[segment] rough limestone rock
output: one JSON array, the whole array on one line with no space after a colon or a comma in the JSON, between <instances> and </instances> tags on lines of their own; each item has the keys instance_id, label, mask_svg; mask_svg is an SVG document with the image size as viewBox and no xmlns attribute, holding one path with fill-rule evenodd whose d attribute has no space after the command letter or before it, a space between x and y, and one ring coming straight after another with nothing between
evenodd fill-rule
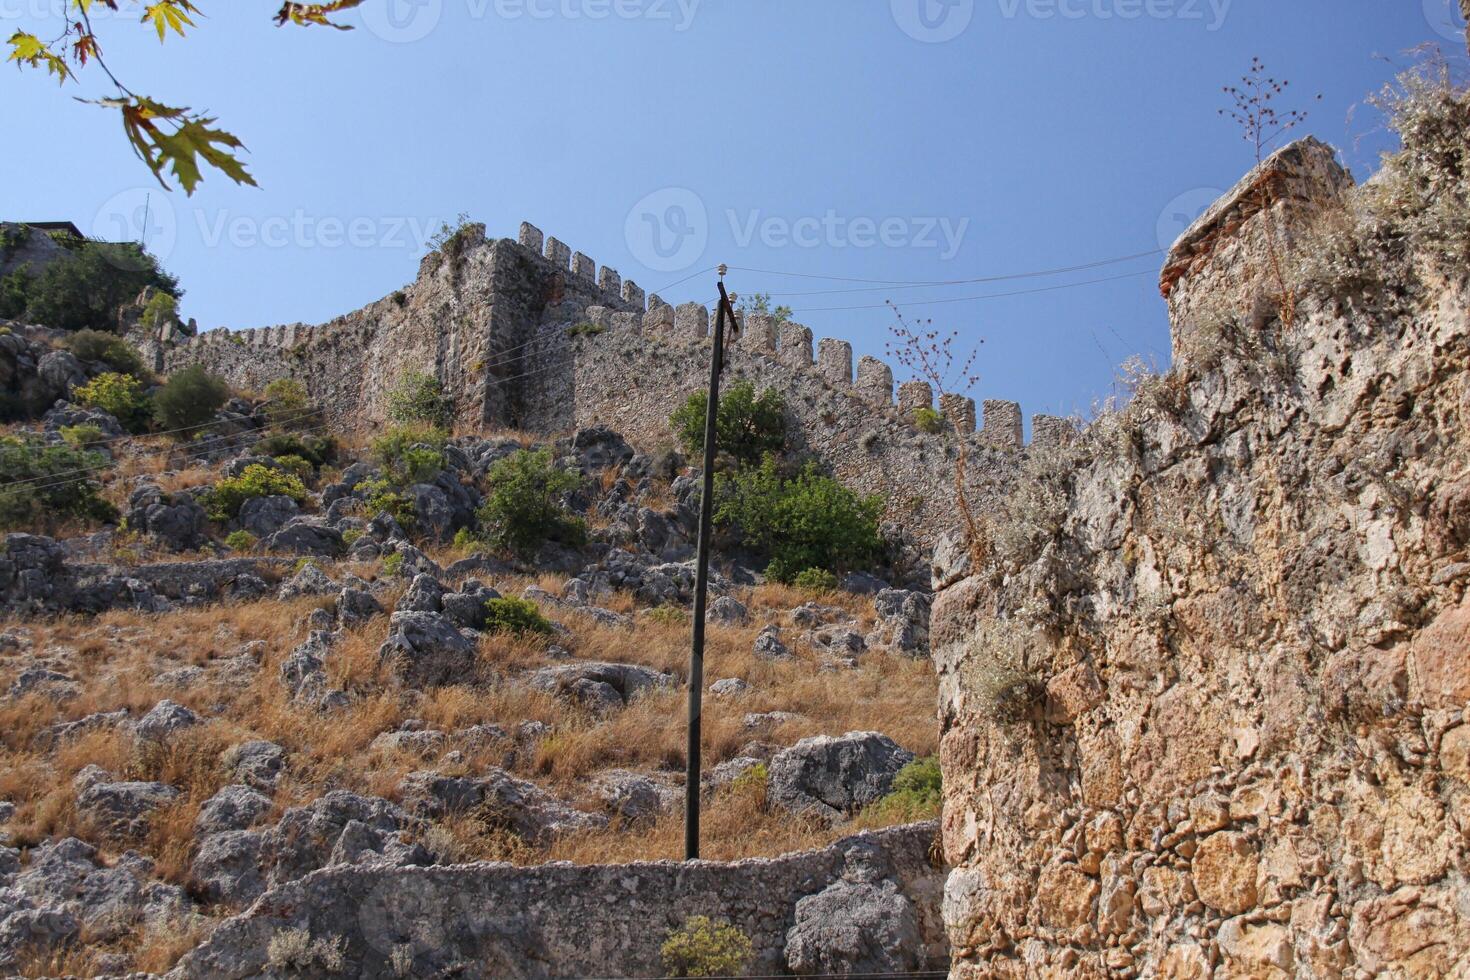
<instances>
[{"instance_id":1,"label":"rough limestone rock","mask_svg":"<svg viewBox=\"0 0 1470 980\"><path fill-rule=\"evenodd\" d=\"M594 710L621 709L645 691L673 687L673 676L641 665L595 662L580 662L537 669L529 676L527 683L531 688L567 698Z\"/></svg>"},{"instance_id":2,"label":"rough limestone rock","mask_svg":"<svg viewBox=\"0 0 1470 980\"><path fill-rule=\"evenodd\" d=\"M238 522L242 528L259 538L266 538L278 531L299 513L299 507L293 498L281 495L248 498L241 506L238 517Z\"/></svg>"},{"instance_id":3,"label":"rough limestone rock","mask_svg":"<svg viewBox=\"0 0 1470 980\"><path fill-rule=\"evenodd\" d=\"M895 774L916 757L887 736L876 732L851 732L839 737L815 736L803 739L790 748L777 753L770 763L769 800L794 812L811 812L833 821L841 820L860 808L880 799L890 790Z\"/></svg>"},{"instance_id":4,"label":"rough limestone rock","mask_svg":"<svg viewBox=\"0 0 1470 980\"><path fill-rule=\"evenodd\" d=\"M148 832L152 815L156 810L173 802L179 797L179 790L159 782L131 781L127 782L99 782L92 785L79 795L76 806L79 813L102 833L117 839L133 839L141 837Z\"/></svg>"},{"instance_id":5,"label":"rough limestone rock","mask_svg":"<svg viewBox=\"0 0 1470 980\"><path fill-rule=\"evenodd\" d=\"M224 787L203 803L195 822L196 837L230 830L244 830L271 810L271 799L247 785L230 785Z\"/></svg>"},{"instance_id":6,"label":"rough limestone rock","mask_svg":"<svg viewBox=\"0 0 1470 980\"><path fill-rule=\"evenodd\" d=\"M913 905L893 881L840 881L834 883L820 893L803 898L796 904L795 923L787 933L785 953L788 968L797 975L829 975L915 972L922 964L921 920Z\"/></svg>"},{"instance_id":7,"label":"rough limestone rock","mask_svg":"<svg viewBox=\"0 0 1470 980\"><path fill-rule=\"evenodd\" d=\"M431 612L404 611L391 614L388 640L379 648L379 658L389 663L394 674L409 688L468 683L475 678L477 663L476 645L463 636L450 620L439 614Z\"/></svg>"},{"instance_id":8,"label":"rough limestone rock","mask_svg":"<svg viewBox=\"0 0 1470 980\"><path fill-rule=\"evenodd\" d=\"M201 720L194 711L170 699L164 699L159 702L134 724L134 733L138 738L149 741L163 741L183 730L199 724Z\"/></svg>"},{"instance_id":9,"label":"rough limestone rock","mask_svg":"<svg viewBox=\"0 0 1470 980\"><path fill-rule=\"evenodd\" d=\"M720 596L710 603L706 612L706 618L709 623L727 626L738 626L746 624L749 620L749 613L745 606L737 600L730 596Z\"/></svg>"},{"instance_id":10,"label":"rough limestone rock","mask_svg":"<svg viewBox=\"0 0 1470 980\"><path fill-rule=\"evenodd\" d=\"M203 507L189 494L165 494L157 486L147 485L133 492L129 499L125 519L129 530L152 537L171 550L182 551L200 547L205 541L208 518Z\"/></svg>"},{"instance_id":11,"label":"rough limestone rock","mask_svg":"<svg viewBox=\"0 0 1470 980\"><path fill-rule=\"evenodd\" d=\"M273 793L285 768L286 758L284 749L275 743L263 740L251 740L232 747L223 754L221 761L223 766L239 781L264 793Z\"/></svg>"},{"instance_id":12,"label":"rough limestone rock","mask_svg":"<svg viewBox=\"0 0 1470 980\"><path fill-rule=\"evenodd\" d=\"M940 681L945 855L954 865L942 907L955 950L953 980L1030 976L1273 977L1457 976L1470 971L1470 893L1461 871L1470 856L1470 727L1467 723L1470 558L1470 296L1465 269L1391 230L1357 225L1362 259L1315 235L1425 159L1414 147L1359 193L1322 144L1304 140L1273 156L1203 215L1170 252L1160 281L1170 307L1174 361L1169 375L1146 380L1126 410L1101 416L1064 446L1032 454L1025 477L993 518L998 533L982 568L936 555L930 641ZM1291 240L1297 259L1328 260L1338 272L1298 278L1292 310L1271 289L1270 251ZM1444 176L1424 192L1464 194L1463 176Z\"/></svg>"},{"instance_id":13,"label":"rough limestone rock","mask_svg":"<svg viewBox=\"0 0 1470 980\"><path fill-rule=\"evenodd\" d=\"M530 842L543 842L550 837L572 831L602 828L607 825L607 818L574 808L532 783L518 779L499 769L490 769L481 777L448 776L437 772L415 772L406 777L397 789L411 812L421 816L436 817L488 807L516 833Z\"/></svg>"}]
</instances>

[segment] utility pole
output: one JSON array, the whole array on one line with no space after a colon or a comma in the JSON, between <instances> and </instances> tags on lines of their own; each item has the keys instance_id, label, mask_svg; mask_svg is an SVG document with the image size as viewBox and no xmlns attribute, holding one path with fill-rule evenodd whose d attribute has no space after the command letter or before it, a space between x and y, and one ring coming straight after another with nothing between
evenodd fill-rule
<instances>
[{"instance_id":1,"label":"utility pole","mask_svg":"<svg viewBox=\"0 0 1470 980\"><path fill-rule=\"evenodd\" d=\"M723 369L723 351L726 320L728 315L732 333L739 330L723 281L728 268L722 264L718 268L719 303L716 313L711 356L704 439L703 483L697 543L697 573L694 599L688 699L688 728L686 782L685 860L699 859L700 834L701 732L705 622L709 570L720 375Z\"/></svg>"}]
</instances>

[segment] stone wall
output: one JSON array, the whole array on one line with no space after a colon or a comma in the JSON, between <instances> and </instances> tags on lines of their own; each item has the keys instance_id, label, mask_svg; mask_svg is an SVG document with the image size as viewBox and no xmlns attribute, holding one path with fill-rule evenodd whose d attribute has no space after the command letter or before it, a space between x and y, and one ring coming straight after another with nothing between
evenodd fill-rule
<instances>
[{"instance_id":1,"label":"stone wall","mask_svg":"<svg viewBox=\"0 0 1470 980\"><path fill-rule=\"evenodd\" d=\"M341 941L346 956L338 975L366 978L451 975L516 978L663 976L660 948L666 936L696 914L730 922L753 941L752 975L784 973L814 945L861 973L864 945L895 943L913 970L943 970L949 961L938 909L945 873L929 860L937 826L932 822L853 836L822 850L724 864L663 862L598 866L549 865L529 868L492 864L421 868L335 867L319 871L264 895L250 910L225 922L169 976L178 980L227 980L265 975L270 939L288 930L306 930L314 940ZM410 972L394 973L394 954L413 963Z\"/></svg>"},{"instance_id":2,"label":"stone wall","mask_svg":"<svg viewBox=\"0 0 1470 980\"><path fill-rule=\"evenodd\" d=\"M710 311L694 303L674 307L527 223L515 239L486 240L483 226L469 226L453 244L424 258L417 281L366 307L320 326L295 324L243 331L213 330L169 344L150 337L134 338L151 363L168 372L198 362L242 389L259 390L276 377L301 378L335 427L371 426L384 421L388 393L402 372L419 369L436 375L454 401L457 426L470 431L497 425L551 435L598 423L614 427L642 450L673 445L667 417L689 394L708 383ZM910 381L900 386L896 403L893 370L878 359L863 356L854 368L851 344L833 338L814 339L809 327L752 314L731 336L726 384L743 377L782 392L799 442L817 454L841 480L862 491L881 494L890 504L888 519L926 546L957 522L952 501L931 491L952 481L954 437L923 433L913 425L915 409L939 408L971 442L975 493L983 503L1002 495L1017 469L1023 447L1020 405L987 400L980 420L973 399L949 395L939 406L929 385ZM1038 442L1054 443L1062 428L1039 416Z\"/></svg>"},{"instance_id":3,"label":"stone wall","mask_svg":"<svg viewBox=\"0 0 1470 980\"><path fill-rule=\"evenodd\" d=\"M1145 384L1128 411L1100 419L1046 472L1028 472L1004 514L1011 546L984 570L938 566L931 638L941 679L944 852L954 866L943 906L959 977L1028 976L1310 977L1463 975L1470 967L1470 727L1467 723L1470 556L1470 296L1462 269L1448 279L1426 256L1417 279L1375 301L1303 292L1290 326L1235 284L1260 279L1261 223L1233 209L1252 195L1256 172L1176 245L1164 272L1179 357L1173 373ZM1288 180L1319 184L1299 200L1330 201L1347 183L1311 142L1282 151ZM1221 294L1240 304L1237 318L1216 320ZM1284 227L1293 227L1292 203L1276 212Z\"/></svg>"}]
</instances>

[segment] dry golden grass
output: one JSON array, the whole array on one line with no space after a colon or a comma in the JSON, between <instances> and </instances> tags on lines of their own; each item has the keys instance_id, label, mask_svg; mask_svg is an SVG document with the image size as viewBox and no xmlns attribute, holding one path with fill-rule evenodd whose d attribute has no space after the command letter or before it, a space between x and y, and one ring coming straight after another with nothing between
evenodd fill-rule
<instances>
[{"instance_id":1,"label":"dry golden grass","mask_svg":"<svg viewBox=\"0 0 1470 980\"><path fill-rule=\"evenodd\" d=\"M279 678L280 664L307 634L303 621L320 599L218 605L155 616L125 611L26 623L33 648L49 665L78 679L78 696L58 703L41 694L0 702L0 796L18 806L8 830L21 847L72 834L99 845L105 858L129 846L153 857L160 877L189 887L194 824L200 805L229 780L219 758L230 746L255 738L279 743L289 759L269 820L337 788L393 799L405 774L427 767L465 775L504 765L576 805L592 808L587 777L609 767L639 770L678 786L685 762L685 695L681 687L648 693L623 710L601 717L524 685L523 674L548 664L545 639L486 636L481 641L479 682L419 692L400 688L377 660L387 629L386 616L345 634L327 659L329 681L353 697L348 706L325 717L292 704ZM937 749L936 681L929 663L877 651L861 655L857 669L829 670L822 655L797 642L802 631L786 622L786 612L814 597L782 586L763 586L740 595L753 614L748 627L711 626L707 636L706 681L738 676L751 686L740 698L704 700L703 749L706 769L744 753L753 742L785 746L806 735L878 729L921 756ZM611 862L679 857L682 853L683 812L678 806L650 825L577 834L532 847L485 814L458 814L428 829L435 850L459 860ZM722 791L706 804L703 822L706 857L721 860L782 853L825 844L872 820L834 828L766 807L763 786L748 785ZM599 596L597 603L636 618L634 629L607 627L562 606L544 610L574 632L553 639L576 658L641 664L686 680L689 623L649 618L628 593ZM72 779L91 763L122 778L160 780L180 788L179 800L154 815L146 840L104 841L78 815ZM165 696L185 704L207 720L157 747L110 730L98 730L51 749L37 736L50 725L121 707L137 718ZM448 734L465 757L455 764L371 748L376 737L412 718ZM472 725L499 725L511 734L525 721L540 721L554 730L528 753L506 742L469 749L452 738ZM188 936L165 936L130 946L137 968L166 969L193 940ZM795 657L776 663L754 656L753 640L766 621L779 623ZM532 584L558 595L566 577L543 574L534 578L494 577L496 589L513 596ZM840 607L867 628L873 617L869 599L833 593L815 601ZM156 685L159 674L185 666L207 667L203 681L182 689ZM83 953L29 965L33 973L88 970ZM776 727L746 729L746 713L776 711L800 716ZM0 690L6 689L29 657L0 651ZM259 663L254 674L226 675L211 665L243 654ZM373 565L324 567L331 574L376 575Z\"/></svg>"}]
</instances>

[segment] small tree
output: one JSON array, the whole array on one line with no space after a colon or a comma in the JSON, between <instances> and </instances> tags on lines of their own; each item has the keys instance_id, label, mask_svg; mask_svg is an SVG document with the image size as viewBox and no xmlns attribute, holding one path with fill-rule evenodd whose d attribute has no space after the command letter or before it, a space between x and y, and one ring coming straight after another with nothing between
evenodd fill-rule
<instances>
[{"instance_id":1,"label":"small tree","mask_svg":"<svg viewBox=\"0 0 1470 980\"><path fill-rule=\"evenodd\" d=\"M742 318L747 314L768 315L773 316L777 324L782 324L790 321L792 310L789 306L779 305L772 307L769 293L756 293L740 297L735 310Z\"/></svg>"},{"instance_id":2,"label":"small tree","mask_svg":"<svg viewBox=\"0 0 1470 980\"><path fill-rule=\"evenodd\" d=\"M265 411L272 426L280 429L303 428L317 417L304 385L299 380L292 378L281 378L272 381L265 386L263 393L266 399Z\"/></svg>"},{"instance_id":3,"label":"small tree","mask_svg":"<svg viewBox=\"0 0 1470 980\"><path fill-rule=\"evenodd\" d=\"M201 365L193 365L173 374L155 395L153 402L154 415L161 428L168 431L197 428L210 421L229 398L229 387L223 379L209 373ZM193 433L181 432L179 437L187 439Z\"/></svg>"},{"instance_id":4,"label":"small tree","mask_svg":"<svg viewBox=\"0 0 1470 980\"><path fill-rule=\"evenodd\" d=\"M492 545L523 553L533 550L549 538L571 543L580 541L585 533L583 524L570 514L562 498L580 486L581 478L577 473L555 466L550 450L532 451L522 449L493 465L489 473L490 489L478 513L483 535Z\"/></svg>"},{"instance_id":5,"label":"small tree","mask_svg":"<svg viewBox=\"0 0 1470 980\"><path fill-rule=\"evenodd\" d=\"M717 922L706 916L696 915L688 918L680 928L670 932L661 947L661 956L665 968L672 977L714 977L739 975L753 956L752 942L742 931L727 922Z\"/></svg>"},{"instance_id":6,"label":"small tree","mask_svg":"<svg viewBox=\"0 0 1470 980\"><path fill-rule=\"evenodd\" d=\"M101 362L107 364L114 372L130 375L140 379L145 378L148 373L138 352L125 339L113 333L89 329L84 329L70 335L63 340L63 346L83 362Z\"/></svg>"},{"instance_id":7,"label":"small tree","mask_svg":"<svg viewBox=\"0 0 1470 980\"><path fill-rule=\"evenodd\" d=\"M30 437L0 437L0 529L32 526L48 518L69 517L104 520L116 519L116 510L100 494L100 485L91 477L109 463L102 453L77 449L65 444L48 446Z\"/></svg>"},{"instance_id":8,"label":"small tree","mask_svg":"<svg viewBox=\"0 0 1470 980\"><path fill-rule=\"evenodd\" d=\"M788 442L784 400L774 388L766 388L757 395L753 382L742 380L732 385L721 397L717 419L717 447L742 464L757 464L766 454L782 452ZM707 392L701 390L692 394L670 417L670 425L690 456L701 457L704 450L704 432L708 402Z\"/></svg>"},{"instance_id":9,"label":"small tree","mask_svg":"<svg viewBox=\"0 0 1470 980\"><path fill-rule=\"evenodd\" d=\"M222 479L209 491L206 501L206 508L211 519L225 523L235 518L246 501L255 498L273 496L288 496L299 505L305 502L308 496L307 488L298 476L276 468L257 463L246 466L239 476Z\"/></svg>"},{"instance_id":10,"label":"small tree","mask_svg":"<svg viewBox=\"0 0 1470 980\"><path fill-rule=\"evenodd\" d=\"M422 424L439 427L448 426L452 417L452 406L437 378L424 372L412 371L401 376L388 396L388 415L391 420L402 425Z\"/></svg>"}]
</instances>

